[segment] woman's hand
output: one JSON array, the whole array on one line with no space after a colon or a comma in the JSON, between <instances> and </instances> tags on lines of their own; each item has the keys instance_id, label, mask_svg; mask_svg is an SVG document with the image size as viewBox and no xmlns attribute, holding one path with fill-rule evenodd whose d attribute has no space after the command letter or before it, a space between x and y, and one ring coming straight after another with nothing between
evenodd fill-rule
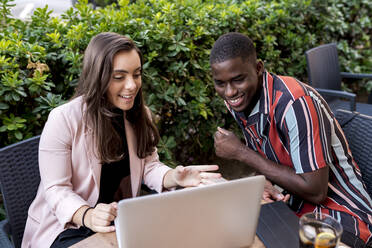
<instances>
[{"instance_id":1,"label":"woman's hand","mask_svg":"<svg viewBox=\"0 0 372 248\"><path fill-rule=\"evenodd\" d=\"M284 196L278 189L274 187L270 181L266 180L264 188L263 196L263 200L266 202L282 201L287 202L291 196L288 194Z\"/></svg>"},{"instance_id":2,"label":"woman's hand","mask_svg":"<svg viewBox=\"0 0 372 248\"><path fill-rule=\"evenodd\" d=\"M212 173L207 171L215 171L220 168L216 165L199 165L187 166L185 167L180 165L166 173L163 184L165 188L169 188L177 186L186 187L193 187L201 185L199 184L205 185L214 183L214 181L221 179L221 173Z\"/></svg>"},{"instance_id":3,"label":"woman's hand","mask_svg":"<svg viewBox=\"0 0 372 248\"><path fill-rule=\"evenodd\" d=\"M117 214L117 203L115 202L111 202L113 203L107 204L101 203L97 204L95 208L88 210L88 211L85 216L84 221L85 225L93 231L96 232L100 232L102 233L115 231L115 226L110 224L115 218Z\"/></svg>"}]
</instances>

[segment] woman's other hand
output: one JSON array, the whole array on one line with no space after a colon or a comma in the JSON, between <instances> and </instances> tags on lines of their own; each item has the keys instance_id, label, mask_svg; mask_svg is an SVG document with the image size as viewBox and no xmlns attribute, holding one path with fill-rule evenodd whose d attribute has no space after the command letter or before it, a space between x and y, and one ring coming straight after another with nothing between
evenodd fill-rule
<instances>
[{"instance_id":1,"label":"woman's other hand","mask_svg":"<svg viewBox=\"0 0 372 248\"><path fill-rule=\"evenodd\" d=\"M115 231L115 226L110 224L115 218L117 214L117 202L113 202L109 204L100 203L96 205L96 207L88 210L84 217L84 222L85 226L89 228L93 231L96 232L100 232L102 233Z\"/></svg>"}]
</instances>

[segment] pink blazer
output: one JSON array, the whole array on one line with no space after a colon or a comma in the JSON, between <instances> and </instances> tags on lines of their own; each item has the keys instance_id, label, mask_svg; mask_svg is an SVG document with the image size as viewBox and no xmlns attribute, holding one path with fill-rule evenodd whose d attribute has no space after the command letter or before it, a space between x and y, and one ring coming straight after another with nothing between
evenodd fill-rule
<instances>
[{"instance_id":1,"label":"pink blazer","mask_svg":"<svg viewBox=\"0 0 372 248\"><path fill-rule=\"evenodd\" d=\"M67 103L52 110L45 125L40 139L39 152L39 165L41 180L36 196L29 209L27 221L23 238L22 247L49 247L60 233L67 228L78 227L71 223L73 214L83 205L95 206L99 196L101 168L101 163L95 155L94 151L92 130L83 123L82 116L82 98L78 97ZM156 151L151 155L143 159L138 158L136 151L136 138L131 124L125 119L126 135L130 159L130 184L122 185L126 191L131 190L128 195L134 197L139 194L142 179L149 188L162 192L162 185L164 174L171 169L160 162Z\"/></svg>"}]
</instances>

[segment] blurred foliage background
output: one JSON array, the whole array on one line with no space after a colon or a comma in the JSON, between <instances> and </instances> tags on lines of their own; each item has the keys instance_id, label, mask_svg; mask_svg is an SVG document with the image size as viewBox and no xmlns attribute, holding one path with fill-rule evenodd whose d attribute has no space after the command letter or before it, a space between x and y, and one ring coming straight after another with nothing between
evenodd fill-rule
<instances>
[{"instance_id":1,"label":"blurred foliage background","mask_svg":"<svg viewBox=\"0 0 372 248\"><path fill-rule=\"evenodd\" d=\"M371 47L372 27L371 19L372 7L369 0L266 0L248 0L244 1L224 0L142 0L96 1L97 9L86 0L81 1L58 18L50 17L51 11L46 8L38 9L27 22L11 18L9 0L0 0L0 79L0 129L1 147L40 134L50 110L68 100L73 94L80 72L83 52L92 36L102 32L111 31L126 35L135 40L145 57L143 86L148 105L154 113L161 136L159 151L162 160L170 165L208 163L214 160L213 135L217 126L236 128L232 119L227 113L222 102L215 93L209 67L209 54L214 41L222 34L232 31L244 32L255 42L259 58L263 60L267 69L275 73L294 76L305 82L307 81L305 55L306 50L324 43L337 42L342 70L357 72L372 72L372 51ZM362 81L350 88L361 96L372 88L371 82Z\"/></svg>"},{"instance_id":2,"label":"blurred foliage background","mask_svg":"<svg viewBox=\"0 0 372 248\"><path fill-rule=\"evenodd\" d=\"M209 54L214 41L221 35L227 32L236 31L244 33L251 37L257 48L259 58L263 60L267 69L278 74L294 76L305 82L307 81L304 51L321 44L337 41L342 71L371 73L372 65L371 39L372 35L372 6L369 0L253 0L240 1L236 0L91 0L82 0L60 17L51 17L51 12L47 7L37 10L28 21L15 20L10 13L10 0L0 0L0 147L40 134L51 109L67 101L73 94L80 72L83 53L91 37L101 32L111 31L126 35L135 40L145 56L143 85L147 102L154 114L161 136L158 150L162 161L172 166L179 164L218 163L213 150L213 135L218 125L238 131L236 125L215 93L209 67ZM353 84L349 90L355 92L362 101L372 88L372 82L363 81ZM229 167L243 175L242 167L229 162ZM0 201L0 221L6 216ZM222 173L226 178L230 176L227 171Z\"/></svg>"}]
</instances>

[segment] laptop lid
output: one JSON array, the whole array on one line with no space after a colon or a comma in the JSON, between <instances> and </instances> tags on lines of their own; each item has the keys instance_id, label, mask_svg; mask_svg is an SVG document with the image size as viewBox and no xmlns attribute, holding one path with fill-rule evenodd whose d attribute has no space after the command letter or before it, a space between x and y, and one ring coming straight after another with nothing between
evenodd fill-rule
<instances>
[{"instance_id":1,"label":"laptop lid","mask_svg":"<svg viewBox=\"0 0 372 248\"><path fill-rule=\"evenodd\" d=\"M201 187L191 188L123 200L118 203L118 213L115 223L118 243L120 248L134 247L139 248L151 247L194 248L216 247L226 248L250 246L253 242L255 235L265 180L265 176L254 176Z\"/></svg>"}]
</instances>

